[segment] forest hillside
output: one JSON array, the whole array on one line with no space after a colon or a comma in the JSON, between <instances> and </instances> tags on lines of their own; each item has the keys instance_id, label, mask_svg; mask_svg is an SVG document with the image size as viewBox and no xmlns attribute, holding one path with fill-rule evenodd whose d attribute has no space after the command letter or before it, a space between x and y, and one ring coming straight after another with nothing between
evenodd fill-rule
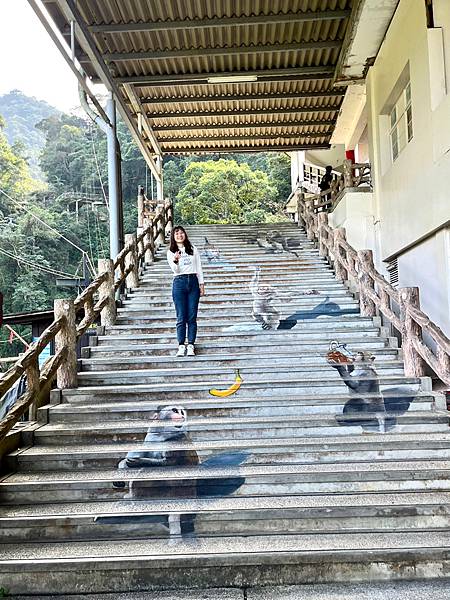
<instances>
[{"instance_id":1,"label":"forest hillside","mask_svg":"<svg viewBox=\"0 0 450 600\"><path fill-rule=\"evenodd\" d=\"M39 166L39 156L45 144L45 136L35 125L51 115L59 115L60 111L45 102L32 97L27 96L18 90L13 90L6 94L0 95L0 113L5 121L4 133L10 145L17 143L23 144L24 152L28 159L31 173L36 178L43 180L44 176Z\"/></svg>"},{"instance_id":2,"label":"forest hillside","mask_svg":"<svg viewBox=\"0 0 450 600\"><path fill-rule=\"evenodd\" d=\"M80 277L86 264L88 277L94 277L98 259L109 255L108 212L107 155L105 135L88 119L72 114L65 114L16 90L1 98L0 107L0 290L4 296L4 314L51 309L55 298L77 293L77 289L61 288L58 282L61 278ZM290 191L290 157L284 153L244 154L164 157L164 195L174 201L176 222L186 225L197 223L258 223L284 220L283 208ZM146 186L148 196L157 195L147 166L124 124L118 121L118 135L121 151L124 225L125 233L135 231L137 224L137 190L139 185ZM3 329L0 333L0 355L12 351L6 340L8 334Z\"/></svg>"}]
</instances>

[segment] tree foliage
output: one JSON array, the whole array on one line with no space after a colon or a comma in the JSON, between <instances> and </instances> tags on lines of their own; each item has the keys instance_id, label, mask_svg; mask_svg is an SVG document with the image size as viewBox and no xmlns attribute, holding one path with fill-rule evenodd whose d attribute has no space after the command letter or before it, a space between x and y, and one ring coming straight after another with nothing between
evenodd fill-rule
<instances>
[{"instance_id":1,"label":"tree foliage","mask_svg":"<svg viewBox=\"0 0 450 600\"><path fill-rule=\"evenodd\" d=\"M259 170L251 169L247 163L238 164L235 160L227 160L221 159L217 161L211 160L204 162L190 162L185 171L185 184L178 194L177 209L181 220L185 223L196 223L200 224L217 223L253 223L264 222L271 211L276 197L276 188L270 181L267 174Z\"/></svg>"},{"instance_id":2,"label":"tree foliage","mask_svg":"<svg viewBox=\"0 0 450 600\"><path fill-rule=\"evenodd\" d=\"M23 155L27 158L33 178L43 180L44 176L39 167L39 155L45 143L45 137L41 131L34 126L51 115L60 115L59 111L45 102L32 97L27 96L18 90L14 90L6 94L0 95L0 114L5 118L5 127L4 131L9 144L12 145L19 143L23 146Z\"/></svg>"}]
</instances>

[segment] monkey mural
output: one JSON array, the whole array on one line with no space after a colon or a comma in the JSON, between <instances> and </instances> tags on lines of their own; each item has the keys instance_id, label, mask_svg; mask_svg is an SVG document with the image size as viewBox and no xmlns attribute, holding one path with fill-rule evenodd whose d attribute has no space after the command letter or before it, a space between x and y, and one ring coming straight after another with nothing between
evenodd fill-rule
<instances>
[{"instance_id":1,"label":"monkey mural","mask_svg":"<svg viewBox=\"0 0 450 600\"><path fill-rule=\"evenodd\" d=\"M324 300L310 310L299 310L280 321L278 329L291 329L297 325L297 322L301 320L311 320L323 316L340 316L348 314L359 314L359 308L347 308L343 309L336 303L330 300L328 295ZM311 293L316 291L315 290L311 290Z\"/></svg>"},{"instance_id":2,"label":"monkey mural","mask_svg":"<svg viewBox=\"0 0 450 600\"><path fill-rule=\"evenodd\" d=\"M204 245L201 251L201 256L205 258L210 266L214 266L221 267L225 270L235 270L236 266L230 263L230 261L222 257L220 251L214 244L210 243L207 237L205 235L204 240Z\"/></svg>"},{"instance_id":3,"label":"monkey mural","mask_svg":"<svg viewBox=\"0 0 450 600\"><path fill-rule=\"evenodd\" d=\"M327 356L330 366L336 369L347 387L351 396L344 406L342 416L337 416L337 421L340 425L347 426L357 425L368 431L385 432L392 429L397 423L395 416L406 412L415 395L410 388L403 387L390 388L380 391L379 377L373 366L375 358L370 352L358 352L353 355L344 348L344 352L340 351L342 347L338 346L332 349L330 344L330 351Z\"/></svg>"},{"instance_id":4,"label":"monkey mural","mask_svg":"<svg viewBox=\"0 0 450 600\"><path fill-rule=\"evenodd\" d=\"M257 236L251 241L267 252L272 254L279 253L288 253L293 255L298 258L300 253L296 252L302 250L301 242L296 238L283 236L279 231L272 231Z\"/></svg>"},{"instance_id":5,"label":"monkey mural","mask_svg":"<svg viewBox=\"0 0 450 600\"><path fill-rule=\"evenodd\" d=\"M199 459L187 430L187 413L183 406L169 405L158 407L152 419L152 424L149 428L143 443L144 449L128 452L125 458L118 463L118 470L133 469L136 474L135 480L113 482L114 489L125 489L124 499L134 501L146 501L163 498L174 499L222 496L232 494L246 481L241 477L215 478L187 478L183 480L164 480L159 484L150 479L140 480L136 477L147 475L147 469L170 467L193 467L201 465ZM163 516L142 515L98 518L95 522L105 524L121 524L156 523L161 524L168 528L170 539L174 541L181 537L191 537L195 535L195 514L175 514ZM210 457L203 462L201 469L238 466L246 459L246 453L228 453ZM173 450L169 447L174 441L185 447Z\"/></svg>"},{"instance_id":6,"label":"monkey mural","mask_svg":"<svg viewBox=\"0 0 450 600\"><path fill-rule=\"evenodd\" d=\"M249 288L252 295L252 317L255 323L242 323L235 325L228 326L222 331L250 331L261 328L264 330L289 329L293 327L296 323L289 322L289 326L279 326L282 322L280 313L276 304L284 300L290 302L299 296L319 295L321 293L313 288L300 293L294 294L290 292L286 293L281 292L271 285L261 283L261 268L256 266Z\"/></svg>"},{"instance_id":7,"label":"monkey mural","mask_svg":"<svg viewBox=\"0 0 450 600\"><path fill-rule=\"evenodd\" d=\"M262 285L260 281L261 275L261 271L260 267L256 267L252 280L249 287L253 298L252 316L255 321L261 324L262 329L278 329L280 325L280 313L274 303L278 300L284 300L289 303L296 297L291 293L283 293L278 291L275 287L266 284ZM297 295L316 295L320 293L316 290L311 289Z\"/></svg>"}]
</instances>

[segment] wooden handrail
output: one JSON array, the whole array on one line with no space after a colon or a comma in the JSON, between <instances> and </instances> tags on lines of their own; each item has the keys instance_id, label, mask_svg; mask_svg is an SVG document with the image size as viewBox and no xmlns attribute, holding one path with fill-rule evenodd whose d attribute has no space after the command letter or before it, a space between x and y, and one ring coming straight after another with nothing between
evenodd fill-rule
<instances>
[{"instance_id":1,"label":"wooden handrail","mask_svg":"<svg viewBox=\"0 0 450 600\"><path fill-rule=\"evenodd\" d=\"M350 159L345 159L343 165L343 173L339 174L333 170L334 178L331 183L329 189L319 192L307 199L314 204L315 212L332 212L343 195L344 190L357 188L362 186L371 189L371 167L370 163L353 163ZM304 165L304 183L309 184L304 186L310 192L318 189L319 180L317 175L315 176L316 182L311 180L311 166ZM325 169L320 169L322 173Z\"/></svg>"},{"instance_id":2,"label":"wooden handrail","mask_svg":"<svg viewBox=\"0 0 450 600\"><path fill-rule=\"evenodd\" d=\"M100 316L101 323L108 326L114 323L116 313L115 306L115 293L125 284L137 285L137 275L140 264L153 262L157 249L165 240L165 236L173 226L173 211L171 202L167 201L158 210L157 214L144 222L144 227L139 229L137 235L133 234L115 260L99 260L100 273L74 301L55 300L55 319L40 336L0 379L0 398L12 388L25 372L27 376L27 390L17 401L0 424L0 442L28 410L34 415L46 396L54 379L58 377L59 388L74 387L63 382L76 382L76 341L89 327L97 322ZM56 353L45 362L42 369L39 369L38 359L40 354L51 341L55 341ZM76 325L76 315L81 316L80 322Z\"/></svg>"},{"instance_id":3,"label":"wooden handrail","mask_svg":"<svg viewBox=\"0 0 450 600\"><path fill-rule=\"evenodd\" d=\"M326 257L332 262L338 279L351 282L359 291L360 312L365 316L382 315L401 335L405 369L405 373L410 376L419 377L425 374L425 362L446 385L450 385L450 340L442 331L420 308L418 288L403 288L397 290L374 268L371 250L356 251L347 241L344 228L333 229L328 222L328 214L324 212L317 212L313 198L305 199L301 191L297 191L297 210L298 222L304 226L308 239L317 242L320 255ZM423 341L424 332L432 340L436 348L436 353Z\"/></svg>"}]
</instances>

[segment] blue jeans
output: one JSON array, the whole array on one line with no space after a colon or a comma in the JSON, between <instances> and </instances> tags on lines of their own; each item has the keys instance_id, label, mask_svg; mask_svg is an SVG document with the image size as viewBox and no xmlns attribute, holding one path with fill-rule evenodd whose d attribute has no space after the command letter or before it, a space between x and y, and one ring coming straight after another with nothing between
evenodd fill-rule
<instances>
[{"instance_id":1,"label":"blue jeans","mask_svg":"<svg viewBox=\"0 0 450 600\"><path fill-rule=\"evenodd\" d=\"M172 295L176 310L177 320L176 326L177 332L177 339L179 344L184 344L186 339L186 327L187 329L187 338L189 344L194 344L197 332L197 316L200 293L198 279L196 274L177 275L173 281Z\"/></svg>"}]
</instances>

